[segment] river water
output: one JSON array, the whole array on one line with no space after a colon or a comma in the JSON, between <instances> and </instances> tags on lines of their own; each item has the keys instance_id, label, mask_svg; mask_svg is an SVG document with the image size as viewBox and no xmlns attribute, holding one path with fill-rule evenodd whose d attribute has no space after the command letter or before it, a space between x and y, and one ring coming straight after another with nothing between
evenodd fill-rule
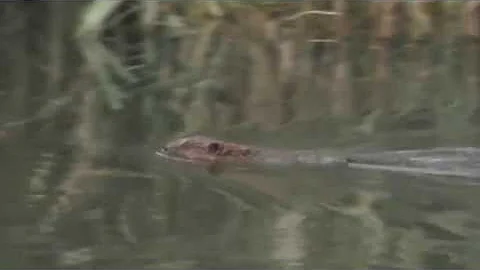
<instances>
[{"instance_id":1,"label":"river water","mask_svg":"<svg viewBox=\"0 0 480 270\"><path fill-rule=\"evenodd\" d=\"M334 168L304 171L290 169L278 171L228 172L216 177L210 176L200 169L172 167L168 164L156 164L151 171L162 176L151 189L132 192L122 210L122 223L136 239L138 244L126 244L120 237L107 233L99 217L103 214L97 209L84 212L68 221L68 225L51 241L37 241L31 233L37 213L26 202L24 196L17 196L26 189L21 179L28 178L39 154L6 147L2 171L4 185L2 189L3 240L1 245L2 267L114 268L201 269L223 268L268 269L438 269L448 268L463 269L480 269L480 195L480 188L474 179L461 179L450 177L407 175L396 173ZM420 148L436 146L477 146L477 136L440 137L427 134L411 135L389 135L360 144L356 141L349 144L365 149ZM306 137L301 141L279 136L275 139L249 139L261 145L302 147L326 145L311 143L319 138Z\"/></svg>"}]
</instances>

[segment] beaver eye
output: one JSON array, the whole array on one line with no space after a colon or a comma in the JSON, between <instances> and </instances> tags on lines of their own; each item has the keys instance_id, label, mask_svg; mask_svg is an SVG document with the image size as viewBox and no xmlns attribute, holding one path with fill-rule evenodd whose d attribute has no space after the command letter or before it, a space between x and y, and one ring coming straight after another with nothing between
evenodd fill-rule
<instances>
[{"instance_id":1,"label":"beaver eye","mask_svg":"<svg viewBox=\"0 0 480 270\"><path fill-rule=\"evenodd\" d=\"M211 153L218 153L221 149L221 145L219 143L213 142L215 143L210 143L208 146L208 152Z\"/></svg>"}]
</instances>

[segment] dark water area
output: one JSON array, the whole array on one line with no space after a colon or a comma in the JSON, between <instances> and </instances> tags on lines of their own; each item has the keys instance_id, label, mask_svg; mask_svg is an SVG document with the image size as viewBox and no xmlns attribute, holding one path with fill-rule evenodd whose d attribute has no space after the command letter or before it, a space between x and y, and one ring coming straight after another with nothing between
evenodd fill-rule
<instances>
[{"instance_id":1,"label":"dark water area","mask_svg":"<svg viewBox=\"0 0 480 270\"><path fill-rule=\"evenodd\" d=\"M4 148L2 175L2 231L0 247L1 268L107 268L212 269L216 268L273 269L480 269L480 186L475 185L480 179L463 179L452 177L409 175L398 173L356 170L336 167L316 170L300 170L290 169L274 171L228 172L213 178L200 168L174 167L167 163L157 163L151 171L161 176L153 189L131 192L122 210L122 223L138 240L136 245L127 244L119 237L106 231L99 217L102 213L97 209L82 212L67 220L57 232L55 239L39 239L34 233L36 218L41 217L47 205L30 206L25 196L29 186L26 182L44 149L33 151L26 145L22 151ZM428 133L391 134L365 141L354 140L342 142L342 147L356 147L370 150L421 148L440 146L480 146L477 134L445 137L434 136ZM339 147L331 142L313 143L319 139L303 135L303 141L296 135L265 139L250 139L260 145L292 147Z\"/></svg>"}]
</instances>

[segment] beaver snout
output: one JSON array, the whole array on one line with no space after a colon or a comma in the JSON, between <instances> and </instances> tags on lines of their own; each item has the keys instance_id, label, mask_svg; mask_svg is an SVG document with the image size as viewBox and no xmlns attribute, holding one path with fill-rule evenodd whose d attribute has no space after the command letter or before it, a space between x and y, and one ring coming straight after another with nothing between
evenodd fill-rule
<instances>
[{"instance_id":1,"label":"beaver snout","mask_svg":"<svg viewBox=\"0 0 480 270\"><path fill-rule=\"evenodd\" d=\"M164 156L165 157L170 155L170 150L169 152L170 148L166 146L164 146L162 147L156 151L156 154L160 156Z\"/></svg>"}]
</instances>

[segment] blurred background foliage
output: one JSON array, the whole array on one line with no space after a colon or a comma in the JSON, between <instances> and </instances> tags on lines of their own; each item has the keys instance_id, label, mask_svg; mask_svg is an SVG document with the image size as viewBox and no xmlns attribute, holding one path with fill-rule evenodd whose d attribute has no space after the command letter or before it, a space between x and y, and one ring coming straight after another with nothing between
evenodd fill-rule
<instances>
[{"instance_id":1,"label":"blurred background foliage","mask_svg":"<svg viewBox=\"0 0 480 270\"><path fill-rule=\"evenodd\" d=\"M140 99L144 113L141 117L149 120L154 127L192 132L207 129L221 130L239 124L255 124L262 127L272 126L277 127L293 121L320 118L332 118L360 124L361 132L372 132L377 129L409 126L420 120L425 125L441 127L444 119L457 116L468 129L476 122L478 86L476 71L478 24L476 1L400 1L378 2L338 1L309 1L287 2L267 1L251 3L239 1L199 1L144 3L113 1L106 3L88 1L75 4L34 3L14 3L1 5L5 15L3 25L5 63L3 101L16 100L4 108L3 119L17 119L31 115L51 99L68 92L81 80L80 73L89 78L108 109L113 111L122 110L127 100Z\"/></svg>"}]
</instances>

